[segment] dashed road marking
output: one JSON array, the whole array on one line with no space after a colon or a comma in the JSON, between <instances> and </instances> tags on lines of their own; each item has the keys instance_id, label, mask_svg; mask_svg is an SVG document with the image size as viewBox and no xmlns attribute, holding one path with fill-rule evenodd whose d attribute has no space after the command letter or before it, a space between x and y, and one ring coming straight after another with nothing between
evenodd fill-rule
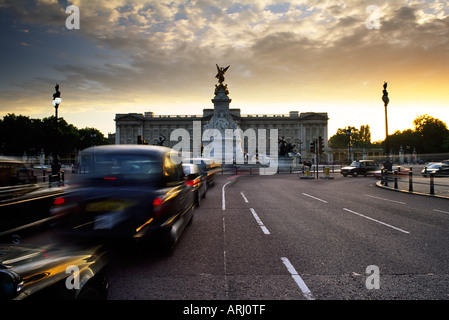
<instances>
[{"instance_id":1,"label":"dashed road marking","mask_svg":"<svg viewBox=\"0 0 449 320\"><path fill-rule=\"evenodd\" d=\"M246 197L243 192L240 192L240 193L243 198L246 204L247 203L249 202L247 198Z\"/></svg>"},{"instance_id":2,"label":"dashed road marking","mask_svg":"<svg viewBox=\"0 0 449 320\"><path fill-rule=\"evenodd\" d=\"M307 300L315 300L315 299L312 294L312 293L307 286L288 259L289 258L283 257L281 259L284 264L294 280Z\"/></svg>"},{"instance_id":3,"label":"dashed road marking","mask_svg":"<svg viewBox=\"0 0 449 320\"><path fill-rule=\"evenodd\" d=\"M254 217L264 233L265 234L270 234L269 230L265 227L263 223L253 208L250 208L250 210L252 213Z\"/></svg>"},{"instance_id":4,"label":"dashed road marking","mask_svg":"<svg viewBox=\"0 0 449 320\"><path fill-rule=\"evenodd\" d=\"M370 217L364 215L354 211L350 210L346 208L343 208L343 210L344 210L351 213L355 214L362 217L373 221L386 226L394 229L404 233L409 234L410 232L404 230L386 223L383 222Z\"/></svg>"},{"instance_id":5,"label":"dashed road marking","mask_svg":"<svg viewBox=\"0 0 449 320\"><path fill-rule=\"evenodd\" d=\"M310 195L305 193L301 193L306 196L322 202L326 203L328 202L324 200Z\"/></svg>"}]
</instances>

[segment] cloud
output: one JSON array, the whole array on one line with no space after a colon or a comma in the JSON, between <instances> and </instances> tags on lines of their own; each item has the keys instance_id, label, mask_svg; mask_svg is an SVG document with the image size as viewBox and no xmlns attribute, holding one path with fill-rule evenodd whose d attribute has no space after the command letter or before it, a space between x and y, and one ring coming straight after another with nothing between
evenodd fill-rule
<instances>
[{"instance_id":1,"label":"cloud","mask_svg":"<svg viewBox=\"0 0 449 320\"><path fill-rule=\"evenodd\" d=\"M117 0L107 1L75 0L70 3L80 7L81 30L71 31L65 29L65 20L68 15L57 1L0 0L0 10L6 11L32 35L35 27L44 28L46 34L53 32L63 44L55 51L56 63L46 63L49 75L24 75L21 85L33 94L47 90L48 84L55 82L50 75L58 74L66 100L86 104L93 99L102 101L97 105L129 103L148 106L179 103L183 96L199 102L198 110L206 107L215 83L215 63L232 66L226 78L235 101L277 102L296 103L339 100L363 101L369 95L379 95L379 87L387 79L404 90L395 94L408 99L416 98L419 90L431 90L433 96L445 95L438 82L448 81L447 53L449 49L449 5L446 1L400 0L389 1L373 0L368 3L377 6L380 14L380 29L369 30L365 24L370 15L366 12L367 2L352 0L345 1L301 0L290 1L260 0L186 0L140 1ZM39 50L39 44L28 40L20 40L28 49ZM0 99L4 104L10 95L3 89ZM68 50L75 39L79 44L75 51Z\"/></svg>"}]
</instances>

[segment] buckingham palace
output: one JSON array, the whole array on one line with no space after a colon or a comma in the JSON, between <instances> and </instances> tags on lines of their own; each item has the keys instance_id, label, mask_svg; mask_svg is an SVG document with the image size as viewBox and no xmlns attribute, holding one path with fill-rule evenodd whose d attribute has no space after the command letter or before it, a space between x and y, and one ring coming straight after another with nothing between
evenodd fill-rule
<instances>
[{"instance_id":1,"label":"buckingham palace","mask_svg":"<svg viewBox=\"0 0 449 320\"><path fill-rule=\"evenodd\" d=\"M281 138L295 146L304 159L311 158L310 149L310 143L319 137L323 137L325 154L322 160L333 161L328 158L331 154L328 147L328 113L323 113L290 111L289 114L255 114L242 115L240 109L234 109L230 108L229 111L231 116L235 122L243 131L247 129L277 129L279 138ZM116 127L115 144L157 144L161 141L164 146L172 147L178 142L174 141L170 141L170 135L173 130L180 128L186 129L192 135L194 121L200 121L203 127L211 118L215 109L203 109L203 115L157 115L152 112L146 112L143 114L136 113L116 114L115 119Z\"/></svg>"},{"instance_id":2,"label":"buckingham palace","mask_svg":"<svg viewBox=\"0 0 449 320\"><path fill-rule=\"evenodd\" d=\"M315 142L322 137L324 156L322 160L329 162L332 155L328 147L328 113L290 111L289 114L265 114L249 115L241 114L240 108L230 108L231 98L230 100L228 85L224 83L225 79L224 75L230 67L220 67L216 64L217 72L215 78L219 80L215 87L214 96L212 100L213 108L203 109L203 115L157 115L150 111L143 114L134 113L116 114L115 118L116 128L115 144L156 144L173 147L178 143L171 140L171 133L184 129L190 135L190 145L194 144L192 139L198 131L207 132L211 129L218 130L222 133L226 131L239 129L245 132L251 131L256 132L266 131L275 132L278 141L272 141L273 137L261 139L268 145L277 145L280 141L283 147L288 144L290 149L295 148L294 153L299 155L304 159L312 159L313 155L310 151L310 143ZM239 154L251 153L254 138L243 139L238 141ZM232 137L224 137L220 133L220 137L216 136L213 140L221 141L215 146L226 146ZM271 155L277 148L270 149ZM256 150L260 153L265 154L264 150ZM197 152L201 148L195 148Z\"/></svg>"}]
</instances>

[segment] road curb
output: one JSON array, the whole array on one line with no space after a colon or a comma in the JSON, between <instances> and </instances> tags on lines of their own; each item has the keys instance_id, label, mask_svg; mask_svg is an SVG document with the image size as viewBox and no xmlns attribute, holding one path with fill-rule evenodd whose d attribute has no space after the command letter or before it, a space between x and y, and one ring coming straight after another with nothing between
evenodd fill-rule
<instances>
[{"instance_id":1,"label":"road curb","mask_svg":"<svg viewBox=\"0 0 449 320\"><path fill-rule=\"evenodd\" d=\"M449 196L445 196L433 194L424 193L413 191L404 190L391 188L392 187L385 187L380 180L379 182L376 182L376 186L380 188L393 191L400 192L404 193L417 195L430 197L437 198L445 199L449 200Z\"/></svg>"}]
</instances>

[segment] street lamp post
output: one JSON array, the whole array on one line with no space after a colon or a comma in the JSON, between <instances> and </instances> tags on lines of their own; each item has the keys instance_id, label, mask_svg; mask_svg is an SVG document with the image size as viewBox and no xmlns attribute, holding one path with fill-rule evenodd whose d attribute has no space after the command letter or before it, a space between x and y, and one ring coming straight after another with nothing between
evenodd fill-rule
<instances>
[{"instance_id":1,"label":"street lamp post","mask_svg":"<svg viewBox=\"0 0 449 320\"><path fill-rule=\"evenodd\" d=\"M350 162L350 163L354 160L353 153L352 135L352 130L349 126L346 132L346 135L349 136L348 149L348 162Z\"/></svg>"},{"instance_id":2,"label":"street lamp post","mask_svg":"<svg viewBox=\"0 0 449 320\"><path fill-rule=\"evenodd\" d=\"M60 85L56 84L55 89L56 92L53 95L52 105L54 106L55 110L55 131L56 129L55 136L55 149L52 166L52 175L59 175L61 165L60 165L58 157L58 108L62 100L61 98L61 94L59 90L59 86Z\"/></svg>"},{"instance_id":3,"label":"street lamp post","mask_svg":"<svg viewBox=\"0 0 449 320\"><path fill-rule=\"evenodd\" d=\"M392 171L392 164L390 158L390 147L389 142L388 127L387 108L389 101L389 99L387 89L387 82L384 82L383 87L383 92L382 101L384 102L385 112L385 128L386 132L385 147L385 155L384 168L388 171Z\"/></svg>"}]
</instances>

